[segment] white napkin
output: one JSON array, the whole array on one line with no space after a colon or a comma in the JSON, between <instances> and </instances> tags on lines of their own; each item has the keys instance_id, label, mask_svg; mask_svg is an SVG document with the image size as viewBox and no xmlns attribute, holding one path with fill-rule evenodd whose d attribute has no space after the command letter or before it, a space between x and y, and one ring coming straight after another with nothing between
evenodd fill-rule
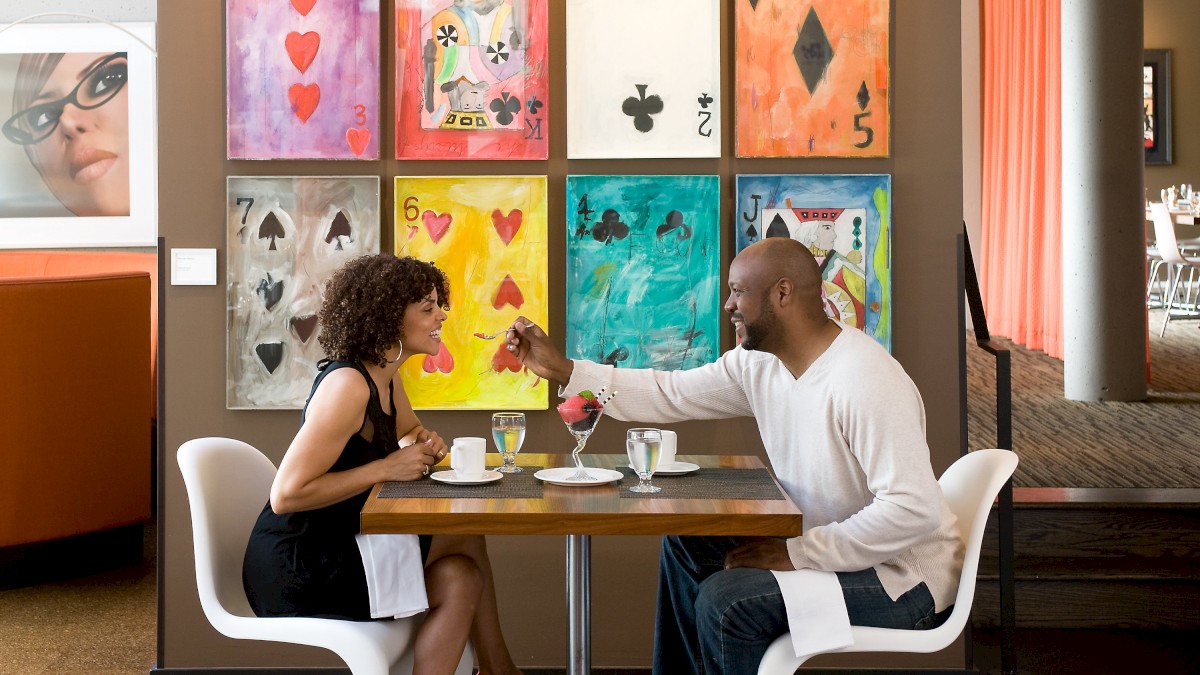
<instances>
[{"instance_id":1,"label":"white napkin","mask_svg":"<svg viewBox=\"0 0 1200 675\"><path fill-rule=\"evenodd\" d=\"M372 618L396 617L401 618L427 610L428 604L423 575L423 563L417 535L379 534L358 534L356 540L363 561Z\"/></svg>"},{"instance_id":2,"label":"white napkin","mask_svg":"<svg viewBox=\"0 0 1200 675\"><path fill-rule=\"evenodd\" d=\"M841 650L853 644L848 615L841 586L835 573L810 569L787 571L772 571L781 590L785 606L793 648L798 658L805 658L817 654Z\"/></svg>"}]
</instances>

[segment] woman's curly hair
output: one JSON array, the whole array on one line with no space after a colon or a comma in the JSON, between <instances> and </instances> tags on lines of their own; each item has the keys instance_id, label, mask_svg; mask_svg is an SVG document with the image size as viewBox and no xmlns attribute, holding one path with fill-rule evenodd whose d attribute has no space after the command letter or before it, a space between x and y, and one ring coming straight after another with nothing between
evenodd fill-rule
<instances>
[{"instance_id":1,"label":"woman's curly hair","mask_svg":"<svg viewBox=\"0 0 1200 675\"><path fill-rule=\"evenodd\" d=\"M398 257L388 254L362 256L351 260L333 274L326 284L319 316L321 330L318 340L329 359L341 361L354 361L386 367L385 351L392 345L403 340L402 324L405 311L409 305L420 301L436 289L439 305L448 311L450 305L448 280L434 264L409 257Z\"/></svg>"}]
</instances>

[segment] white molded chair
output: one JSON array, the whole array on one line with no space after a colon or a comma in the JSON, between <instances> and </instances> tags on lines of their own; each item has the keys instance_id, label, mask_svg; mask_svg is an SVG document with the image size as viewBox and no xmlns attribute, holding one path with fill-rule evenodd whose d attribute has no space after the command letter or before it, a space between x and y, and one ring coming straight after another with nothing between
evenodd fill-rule
<instances>
[{"instance_id":1,"label":"white molded chair","mask_svg":"<svg viewBox=\"0 0 1200 675\"><path fill-rule=\"evenodd\" d=\"M268 497L277 467L255 447L237 440L211 437L189 440L180 447L177 457L189 498L193 530L197 587L204 614L215 629L227 637L302 644L330 649L345 661L354 675L377 675L411 673L413 665L413 647L421 616L389 621L355 621L298 617L259 618L253 614L244 592L241 573L243 557L251 530ZM469 644L455 675L470 675L473 663L473 653Z\"/></svg>"},{"instance_id":2,"label":"white molded chair","mask_svg":"<svg viewBox=\"0 0 1200 675\"><path fill-rule=\"evenodd\" d=\"M999 449L980 449L956 460L938 480L950 508L957 516L959 528L965 544L965 557L953 610L942 626L924 631L851 626L854 644L836 653L869 652L905 652L928 653L939 651L952 643L963 630L969 617L973 600L982 539L990 509L999 491L1015 470L1019 459L1013 451ZM786 633L772 642L759 664L758 675L791 675L805 662L794 654L790 633Z\"/></svg>"},{"instance_id":3,"label":"white molded chair","mask_svg":"<svg viewBox=\"0 0 1200 675\"><path fill-rule=\"evenodd\" d=\"M1150 204L1151 217L1154 227L1157 252L1168 269L1169 287L1165 295L1165 312L1164 319L1160 332L1160 338L1164 335L1179 293L1185 268L1190 272L1188 285L1193 285L1196 270L1200 269L1200 257L1183 253L1175 232L1173 219L1167 205L1161 202L1154 202ZM1190 310L1197 310L1196 303L1192 300Z\"/></svg>"}]
</instances>

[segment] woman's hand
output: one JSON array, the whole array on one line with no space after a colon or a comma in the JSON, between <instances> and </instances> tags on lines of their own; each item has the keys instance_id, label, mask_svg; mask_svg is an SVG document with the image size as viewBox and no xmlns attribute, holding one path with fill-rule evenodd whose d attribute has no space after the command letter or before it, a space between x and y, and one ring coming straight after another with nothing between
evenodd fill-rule
<instances>
[{"instance_id":1,"label":"woman's hand","mask_svg":"<svg viewBox=\"0 0 1200 675\"><path fill-rule=\"evenodd\" d=\"M427 475L431 466L437 463L445 454L445 445L437 435L423 430L422 434L427 434L426 438L400 448L383 459L379 460L384 466L384 476L381 480L410 481L415 480Z\"/></svg>"},{"instance_id":2,"label":"woman's hand","mask_svg":"<svg viewBox=\"0 0 1200 675\"><path fill-rule=\"evenodd\" d=\"M516 319L507 338L507 349L517 357L528 368L540 377L562 383L569 382L573 369L573 362L556 349L544 331L530 320L522 316Z\"/></svg>"}]
</instances>

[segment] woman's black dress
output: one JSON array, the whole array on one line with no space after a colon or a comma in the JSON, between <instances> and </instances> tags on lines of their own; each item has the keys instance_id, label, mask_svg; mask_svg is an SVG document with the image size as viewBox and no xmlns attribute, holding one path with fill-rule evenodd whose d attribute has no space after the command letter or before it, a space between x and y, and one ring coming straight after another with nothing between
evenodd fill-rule
<instances>
[{"instance_id":1,"label":"woman's black dress","mask_svg":"<svg viewBox=\"0 0 1200 675\"><path fill-rule=\"evenodd\" d=\"M272 511L269 500L260 514L250 537L243 563L243 583L251 607L257 616L302 616L362 620L370 620L370 608L363 564L355 538L359 531L359 514L369 494L368 490L331 505L317 509L279 515ZM330 472L343 471L369 463L396 450L394 403L392 416L383 412L375 383L360 364L336 361L322 364L309 395L309 400L326 375L340 368L349 367L360 371L370 388L370 396L362 429L351 437ZM428 550L428 537L421 540L423 554ZM362 436L363 432L371 434L371 441Z\"/></svg>"}]
</instances>

